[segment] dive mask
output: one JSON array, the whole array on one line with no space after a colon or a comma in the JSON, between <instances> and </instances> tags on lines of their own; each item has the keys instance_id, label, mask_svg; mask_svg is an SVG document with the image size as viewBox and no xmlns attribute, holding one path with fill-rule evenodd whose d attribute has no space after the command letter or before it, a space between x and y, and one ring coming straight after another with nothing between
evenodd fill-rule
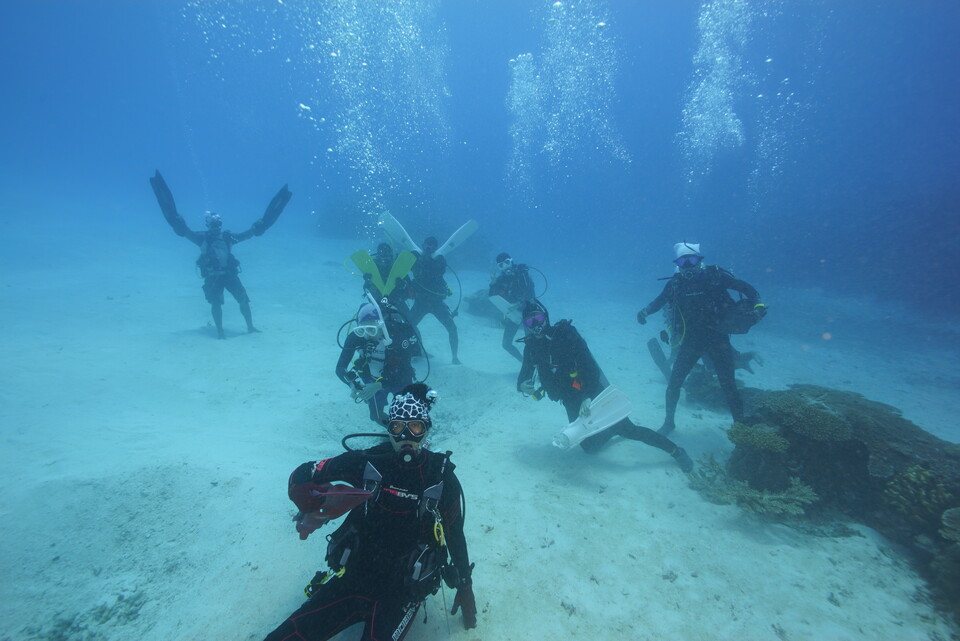
<instances>
[{"instance_id":1,"label":"dive mask","mask_svg":"<svg viewBox=\"0 0 960 641\"><path fill-rule=\"evenodd\" d=\"M703 257L696 255L686 255L688 256L683 256L674 260L674 264L681 269L695 267L701 263Z\"/></svg>"},{"instance_id":2,"label":"dive mask","mask_svg":"<svg viewBox=\"0 0 960 641\"><path fill-rule=\"evenodd\" d=\"M387 427L389 433L395 440L419 442L424 438L426 432L430 425L429 420L417 419L407 420L395 419L388 422Z\"/></svg>"},{"instance_id":3,"label":"dive mask","mask_svg":"<svg viewBox=\"0 0 960 641\"><path fill-rule=\"evenodd\" d=\"M359 325L352 330L354 335L360 338L376 338L380 332L379 324L372 325Z\"/></svg>"}]
</instances>

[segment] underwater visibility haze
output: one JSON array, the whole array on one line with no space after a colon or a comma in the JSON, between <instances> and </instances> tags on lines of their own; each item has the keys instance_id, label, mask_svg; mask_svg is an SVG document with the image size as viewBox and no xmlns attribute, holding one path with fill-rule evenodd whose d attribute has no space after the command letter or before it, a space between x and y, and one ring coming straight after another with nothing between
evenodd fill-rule
<instances>
[{"instance_id":1,"label":"underwater visibility haze","mask_svg":"<svg viewBox=\"0 0 960 641\"><path fill-rule=\"evenodd\" d=\"M177 599L181 583L209 592L191 571L202 567L221 579L235 560L245 577L222 596L240 603L234 638L262 638L296 600L256 605L239 596L307 574L319 548L267 570L243 555L244 537L271 551L274 534L231 534L223 568L180 535L216 532L205 513L246 531L255 520L226 507L256 500L254 515L288 527L283 475L348 432L368 429L334 376L336 328L357 309L361 284L346 259L383 241L377 219L390 212L418 243L431 234L442 242L470 218L480 227L448 260L458 274L457 298L483 290L500 251L537 268L535 280L555 320L574 317L609 376L631 395L637 420L660 425L664 385L643 344L657 332L634 321L674 272L674 243L699 243L706 261L729 269L762 292L770 314L742 345L765 356L746 383L767 390L805 382L849 389L903 410L907 418L945 442L960 443L960 329L960 86L956 80L960 2L727 0L90 0L7 0L0 30L4 170L0 176L0 268L3 274L5 487L4 515L26 527L50 509L72 512L55 483L83 480L76 502L101 509L80 525L89 556L80 561L41 537L6 546L4 565L20 568L4 590L0 639L94 639L147 622L156 638L191 638L211 601L199 599L172 624L157 599ZM545 400L535 424L514 390L515 361L499 349L500 326L474 329L460 313L461 371L447 366L445 333L431 346L431 384L451 390L439 420L463 425L450 435L467 496L482 492L473 455L545 474L532 483L546 488L565 470L550 450L514 439L563 416ZM147 180L160 170L189 229L201 229L206 211L219 212L227 229L247 229L284 184L294 194L275 227L237 250L261 335L239 337L240 317L229 295L224 308L228 341L210 341L209 311L193 273L195 249L170 232ZM645 484L627 454L602 470L602 453L574 473L591 519L602 519L599 500L633 510L622 488ZM870 549L846 557L901 577L889 597L906 639L946 638L951 624L906 611L912 570ZM833 638L813 605L792 621L765 621L757 628L786 640L789 626L826 638L855 639L856 600L837 580L825 593L849 606ZM13 607L57 579L61 562L73 573L64 589L97 592L101 599L71 602L49 620L26 622ZM728 451L726 409L718 419L683 405L680 423L703 422L696 438L678 426L678 439L693 456ZM482 500L465 528L479 572L491 566L478 532L507 536ZM614 634L562 594L557 635ZM532 578L549 561L550 533L523 560L510 557L510 542L491 544L502 565ZM481 638L513 638L491 624L495 587L478 575ZM156 455L175 482L167 489L108 479L137 477ZM184 506L183 516L156 522L135 499L142 492ZM653 572L668 591L710 571L676 570L666 564ZM146 576L168 576L152 600L138 578L112 567L121 558ZM642 512L680 515L685 537L697 510L665 501ZM473 419L504 427L495 437L506 450L485 449ZM763 553L801 546L744 534ZM644 534L666 559L673 549L653 525ZM744 619L710 638L751 638ZM673 475L652 494L692 493ZM715 512L724 532L753 527ZM840 549L818 542L816 559L834 559ZM415 638L448 638L438 622ZM135 538L148 530L155 545L142 554ZM633 638L645 638L626 621L610 625ZM537 591L517 578L515 600ZM93 521L105 525L109 541L97 542ZM543 526L516 526L535 538ZM549 446L549 430L531 440Z\"/></svg>"}]
</instances>

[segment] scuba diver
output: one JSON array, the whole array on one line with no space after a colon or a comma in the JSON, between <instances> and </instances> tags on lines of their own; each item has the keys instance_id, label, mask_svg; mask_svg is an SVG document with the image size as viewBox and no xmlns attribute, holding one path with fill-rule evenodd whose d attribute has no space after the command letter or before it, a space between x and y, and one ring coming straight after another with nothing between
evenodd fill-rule
<instances>
[{"instance_id":1,"label":"scuba diver","mask_svg":"<svg viewBox=\"0 0 960 641\"><path fill-rule=\"evenodd\" d=\"M351 259L364 275L364 292L369 292L377 301L387 297L391 305L406 315L409 311L406 300L410 285L409 273L417 259L411 251L403 250L397 256L389 243L380 243L373 255L362 249L352 255Z\"/></svg>"},{"instance_id":2,"label":"scuba diver","mask_svg":"<svg viewBox=\"0 0 960 641\"><path fill-rule=\"evenodd\" d=\"M424 240L422 250L413 266L413 280L411 289L413 293L414 303L409 315L411 324L416 327L428 312L434 316L448 332L453 364L460 364L458 357L458 330L454 320L454 316L443 300L452 294L443 276L448 266L444 255L434 256L438 246L438 240L434 237L429 237Z\"/></svg>"},{"instance_id":3,"label":"scuba diver","mask_svg":"<svg viewBox=\"0 0 960 641\"><path fill-rule=\"evenodd\" d=\"M201 254L196 263L204 280L203 289L206 300L211 304L211 311L219 339L225 339L222 320L222 308L225 289L231 293L238 303L249 333L259 332L253 323L249 297L239 277L240 263L232 254L233 245L264 233L276 222L292 195L285 184L270 202L262 217L253 223L250 229L240 233L233 233L222 229L222 220L219 214L207 212L205 219L206 231L190 230L176 208L172 193L158 170L150 182L165 219L177 235L186 238L201 248Z\"/></svg>"},{"instance_id":4,"label":"scuba diver","mask_svg":"<svg viewBox=\"0 0 960 641\"><path fill-rule=\"evenodd\" d=\"M430 452L425 443L431 427L430 410L438 395L420 382L403 389L391 402L387 427L389 441L365 450L351 450L331 458L302 464L293 471L288 482L288 496L298 509L295 527L302 541L326 522L348 513L340 527L327 537L326 560L330 570L317 572L305 590L307 601L266 637L265 641L324 641L356 623L364 623L361 640L403 640L426 597L439 591L442 581L456 591L451 615L462 609L462 623L467 630L477 626L477 609L472 587L472 571L464 531L463 492L449 453Z\"/></svg>"},{"instance_id":5,"label":"scuba diver","mask_svg":"<svg viewBox=\"0 0 960 641\"><path fill-rule=\"evenodd\" d=\"M679 243L674 245L676 272L668 281L660 295L637 313L637 321L644 325L648 315L656 312L669 303L673 311L674 335L679 336L679 347L671 372L665 396L666 417L658 433L666 435L675 430L675 413L684 380L701 357L709 357L734 421L744 421L743 402L737 389L734 376L734 351L729 338L730 333L744 333L767 313L756 289L747 283L734 277L732 273L715 265L708 266L704 264L699 244ZM734 290L741 294L741 301L734 301L727 290Z\"/></svg>"},{"instance_id":6,"label":"scuba diver","mask_svg":"<svg viewBox=\"0 0 960 641\"><path fill-rule=\"evenodd\" d=\"M650 338L647 342L648 351L667 382L669 382L672 366L675 360L680 344L672 341L679 340L683 332L683 326L678 315L674 314L672 306L668 304L663 307L664 322L665 328L660 331L659 338ZM733 362L735 370L743 370L754 374L753 363L763 366L765 361L757 352L751 351L741 352L731 345ZM713 379L716 370L709 356L705 354L691 372L691 376L695 373L700 381L709 381ZM659 343L662 342L669 347L669 356L665 355ZM690 375L687 380L689 384Z\"/></svg>"},{"instance_id":7,"label":"scuba diver","mask_svg":"<svg viewBox=\"0 0 960 641\"><path fill-rule=\"evenodd\" d=\"M524 344L522 365L517 381L517 390L538 400L545 395L563 404L570 422L589 414L592 401L609 387L609 383L590 351L586 342L569 320L562 320L552 326L547 309L535 298L523 307L522 321L529 334L521 340ZM589 453L595 453L614 436L640 441L664 451L671 455L684 472L689 473L693 468L693 463L686 451L665 436L645 427L638 426L624 416L599 432L587 437L578 444Z\"/></svg>"},{"instance_id":8,"label":"scuba diver","mask_svg":"<svg viewBox=\"0 0 960 641\"><path fill-rule=\"evenodd\" d=\"M502 347L519 361L523 363L523 357L520 352L513 344L517 331L521 328L522 310L525 304L536 297L534 284L529 272L529 266L522 264L515 264L509 253L503 252L496 257L496 269L492 275L488 295L490 300L503 314L502 322L503 326Z\"/></svg>"},{"instance_id":9,"label":"scuba diver","mask_svg":"<svg viewBox=\"0 0 960 641\"><path fill-rule=\"evenodd\" d=\"M351 395L356 403L367 402L370 418L381 426L385 424L387 398L389 393L394 393L415 381L416 374L411 359L420 353L420 344L417 332L402 313L384 299L377 304L368 293L368 302L360 306L355 318L356 326L351 329L344 342L335 370L336 376L351 389Z\"/></svg>"}]
</instances>

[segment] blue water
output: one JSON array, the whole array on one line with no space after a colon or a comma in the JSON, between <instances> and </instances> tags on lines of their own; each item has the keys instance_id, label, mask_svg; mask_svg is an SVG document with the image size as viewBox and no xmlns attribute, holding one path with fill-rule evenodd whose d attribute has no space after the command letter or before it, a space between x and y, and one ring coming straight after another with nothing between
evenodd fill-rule
<instances>
[{"instance_id":1,"label":"blue water","mask_svg":"<svg viewBox=\"0 0 960 641\"><path fill-rule=\"evenodd\" d=\"M956 3L711 2L634 3L466 2L316 3L288 2L21 2L8 4L2 29L4 162L0 203L6 218L61 191L75 202L109 200L148 213L152 205L146 177L160 167L182 203L230 211L288 181L296 195L283 223L345 236L370 225L375 212L386 208L418 230L443 235L469 216L484 226L473 260L486 263L503 248L542 264L604 269L633 285L665 273L671 245L680 239L701 242L710 261L733 266L766 290L789 284L915 303L924 315L957 313L960 299L949 295L957 268L958 91L952 72L960 47L953 35L960 13ZM124 224L150 226L158 222L144 214ZM526 53L528 65L510 64Z\"/></svg>"},{"instance_id":2,"label":"blue water","mask_svg":"<svg viewBox=\"0 0 960 641\"><path fill-rule=\"evenodd\" d=\"M898 405L930 431L956 443L957 369L960 251L960 86L956 81L960 3L944 1L602 0L261 0L7 0L0 23L2 166L0 174L0 263L6 360L0 406L3 421L6 539L18 541L3 560L19 573L1 587L10 621L0 621L0 638L94 638L97 629L56 636L71 612L99 612L85 595L131 594L128 561L158 593L188 600L179 581L208 555L200 542L223 543L222 577L260 557L239 544L242 533L272 552L284 521L286 472L328 435L361 425L332 376L335 330L353 308L329 310L360 282L339 269L352 250L376 245L378 213L389 211L420 241L429 234L444 239L470 217L481 227L450 261L478 288L501 250L547 274L555 318L575 317L609 371L631 390L662 384L642 348L655 329L635 325L632 314L659 293L677 241L700 243L708 262L731 268L770 301L770 318L737 345L762 352L768 364L746 383L771 389L802 381L849 388ZM236 306L226 300L227 346L212 339L206 306L191 273L196 249L174 237L161 216L147 179L160 169L190 227L200 229L205 209L221 212L229 229L244 229L285 182L295 196L265 242L239 249L261 334L245 343ZM464 412L503 379L512 387L512 359L462 331L463 376L438 365L431 381L470 391L449 404L475 453L474 429L508 450L543 436L503 434L501 405L543 419L514 395ZM624 495L622 509L596 508L593 484L612 459L598 457L564 480L599 515L646 519ZM166 496L169 532L151 541L100 526L152 518L147 491ZM266 629L298 594L278 595L261 611L234 605L240 629ZM653 477L623 448L621 482L672 511L672 498L646 489ZM49 487L97 466L100 448L113 459L150 469L152 479L110 465L77 492ZM719 428L694 424L677 431L692 454L730 446ZM519 488L536 472L567 465L545 445L512 468ZM263 585L294 585L299 579L272 576L252 590L230 580L223 603L260 603ZM884 623L911 638L927 638L928 621ZM159 540L197 556L179 569ZM31 617L41 591L56 620ZM48 506L76 520L50 527ZM154 474L154 451L178 459ZM476 462L466 446L458 462L467 476ZM636 537L670 552L671 537ZM661 604L638 593L630 605L658 609ZM644 406L642 421L655 426L662 416ZM296 573L306 562L293 561L273 570ZM236 479L249 467L258 474L252 482ZM560 494L543 503L566 510ZM97 554L75 554L78 540ZM525 573L502 563L514 581ZM516 536L498 523L496 536Z\"/></svg>"}]
</instances>

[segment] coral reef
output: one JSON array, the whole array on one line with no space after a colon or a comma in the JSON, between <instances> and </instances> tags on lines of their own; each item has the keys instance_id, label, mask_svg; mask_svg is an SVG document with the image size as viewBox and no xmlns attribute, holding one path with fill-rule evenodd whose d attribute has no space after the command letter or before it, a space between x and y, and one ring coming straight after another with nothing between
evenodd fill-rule
<instances>
[{"instance_id":1,"label":"coral reef","mask_svg":"<svg viewBox=\"0 0 960 641\"><path fill-rule=\"evenodd\" d=\"M775 392L746 388L742 393L752 415L748 424L735 423L727 434L735 446L725 467L705 462L692 484L710 500L736 504L753 511L785 515L804 513L805 518L819 518L838 513L867 525L906 547L929 582L936 600L960 618L960 512L960 448L930 434L903 417L898 409L866 398L859 394L804 384Z\"/></svg>"},{"instance_id":2,"label":"coral reef","mask_svg":"<svg viewBox=\"0 0 960 641\"><path fill-rule=\"evenodd\" d=\"M770 417L772 423L794 431L808 438L819 441L843 441L852 438L852 429L845 419L825 401L826 394L816 392L811 394L806 390L796 392L792 391L770 393L757 408L757 414Z\"/></svg>"},{"instance_id":3,"label":"coral reef","mask_svg":"<svg viewBox=\"0 0 960 641\"><path fill-rule=\"evenodd\" d=\"M748 483L730 477L723 466L711 455L698 461L698 468L690 477L691 486L712 502L720 504L734 504L751 512L770 516L793 515L800 515L804 513L806 506L819 500L816 493L809 487L796 478L791 478L788 487L783 491L771 492L754 489Z\"/></svg>"},{"instance_id":4,"label":"coral reef","mask_svg":"<svg viewBox=\"0 0 960 641\"><path fill-rule=\"evenodd\" d=\"M956 507L944 511L941 517L943 528L940 532L941 536L945 539L953 542L960 543L960 507Z\"/></svg>"},{"instance_id":5,"label":"coral reef","mask_svg":"<svg viewBox=\"0 0 960 641\"><path fill-rule=\"evenodd\" d=\"M884 491L884 497L887 503L902 514L919 528L930 533L940 524L941 516L954 501L954 497L946 488L942 479L920 465L913 465L902 473L896 475L888 482Z\"/></svg>"},{"instance_id":6,"label":"coral reef","mask_svg":"<svg viewBox=\"0 0 960 641\"><path fill-rule=\"evenodd\" d=\"M789 448L790 442L781 435L779 429L761 423L749 425L735 421L727 433L727 437L736 445L749 447L759 450L774 452L784 452Z\"/></svg>"}]
</instances>

